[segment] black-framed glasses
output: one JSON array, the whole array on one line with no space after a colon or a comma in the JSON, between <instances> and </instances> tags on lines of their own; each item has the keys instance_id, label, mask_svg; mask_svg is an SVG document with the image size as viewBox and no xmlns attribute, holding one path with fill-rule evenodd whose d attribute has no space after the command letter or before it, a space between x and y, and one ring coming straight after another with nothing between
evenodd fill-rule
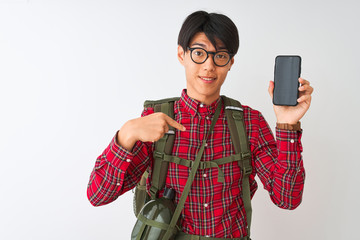
<instances>
[{"instance_id":1,"label":"black-framed glasses","mask_svg":"<svg viewBox=\"0 0 360 240\"><path fill-rule=\"evenodd\" d=\"M213 61L215 65L221 67L226 66L234 55L226 51L220 51L214 52L206 51L205 49L201 48L198 47L194 48L187 47L188 50L190 50L190 54L191 58L194 63L201 64L205 62L208 58L210 53L211 54L213 55Z\"/></svg>"}]
</instances>

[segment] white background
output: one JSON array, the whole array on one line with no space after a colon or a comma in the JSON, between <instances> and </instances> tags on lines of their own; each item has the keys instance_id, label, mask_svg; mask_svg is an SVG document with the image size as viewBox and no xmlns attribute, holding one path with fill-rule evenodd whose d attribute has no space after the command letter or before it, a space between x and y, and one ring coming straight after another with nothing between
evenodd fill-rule
<instances>
[{"instance_id":1,"label":"white background","mask_svg":"<svg viewBox=\"0 0 360 240\"><path fill-rule=\"evenodd\" d=\"M129 239L132 228L136 220L132 212L132 193L128 192L109 205L100 207L92 207L86 197L87 183L96 158L106 147L117 130L129 119L141 116L143 100L179 96L185 85L185 74L176 57L177 36L182 23L186 16L199 9L226 14L236 23L240 34L240 48L233 67L222 89L222 94L238 99L244 104L261 111L271 126L275 126L275 118L267 91L268 81L273 79L274 56L281 54L298 54L303 57L302 76L310 81L314 89L312 107L302 120L304 156L306 179L302 205L292 212L275 207L259 180L259 189L253 200L252 239L358 239L359 199L360 195L358 175L359 169L359 108L360 4L356 1L267 1L160 1L80 0L72 1L48 0L0 0L0 191L0 239L79 239L92 240Z\"/></svg>"}]
</instances>

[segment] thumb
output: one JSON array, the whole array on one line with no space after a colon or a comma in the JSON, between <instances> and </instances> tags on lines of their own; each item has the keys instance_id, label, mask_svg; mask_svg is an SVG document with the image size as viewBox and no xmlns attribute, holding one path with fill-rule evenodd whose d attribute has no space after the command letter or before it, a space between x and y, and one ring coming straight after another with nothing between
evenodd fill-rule
<instances>
[{"instance_id":1,"label":"thumb","mask_svg":"<svg viewBox=\"0 0 360 240\"><path fill-rule=\"evenodd\" d=\"M269 83L268 91L271 98L273 98L274 84L273 80L272 82L271 80Z\"/></svg>"}]
</instances>

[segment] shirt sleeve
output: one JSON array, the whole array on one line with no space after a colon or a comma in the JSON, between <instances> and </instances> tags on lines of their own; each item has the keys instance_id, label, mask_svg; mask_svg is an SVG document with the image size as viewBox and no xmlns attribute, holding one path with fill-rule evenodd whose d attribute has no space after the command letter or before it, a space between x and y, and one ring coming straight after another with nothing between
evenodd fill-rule
<instances>
[{"instance_id":1,"label":"shirt sleeve","mask_svg":"<svg viewBox=\"0 0 360 240\"><path fill-rule=\"evenodd\" d=\"M90 202L94 206L99 206L107 204L115 200L121 195L136 186L147 167L152 160L153 143L137 141L134 146L131 152L119 145L116 140L117 132L110 143L103 152L96 160L95 165L91 173L87 189L87 196ZM143 116L149 114L149 110L145 110L142 115Z\"/></svg>"},{"instance_id":2,"label":"shirt sleeve","mask_svg":"<svg viewBox=\"0 0 360 240\"><path fill-rule=\"evenodd\" d=\"M302 148L301 139L302 131L293 131L276 128L276 141L274 138L270 128L261 114L259 112L259 125L257 146L255 148L253 152L253 157L255 164L256 172L263 184L265 189L269 192L271 199L278 207L286 209L295 209L301 203L305 177L305 172L302 159Z\"/></svg>"}]
</instances>

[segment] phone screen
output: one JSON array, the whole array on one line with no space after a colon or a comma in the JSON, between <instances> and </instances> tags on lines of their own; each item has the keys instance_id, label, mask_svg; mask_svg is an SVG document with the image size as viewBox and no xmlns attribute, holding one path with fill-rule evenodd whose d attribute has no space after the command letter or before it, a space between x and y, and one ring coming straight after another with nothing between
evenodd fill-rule
<instances>
[{"instance_id":1,"label":"phone screen","mask_svg":"<svg viewBox=\"0 0 360 240\"><path fill-rule=\"evenodd\" d=\"M298 78L300 77L301 69L301 56L289 56L281 55L276 57L275 61L274 80L274 88L273 103L276 105L282 105L293 106L297 105L298 93L298 89L299 85Z\"/></svg>"}]
</instances>

